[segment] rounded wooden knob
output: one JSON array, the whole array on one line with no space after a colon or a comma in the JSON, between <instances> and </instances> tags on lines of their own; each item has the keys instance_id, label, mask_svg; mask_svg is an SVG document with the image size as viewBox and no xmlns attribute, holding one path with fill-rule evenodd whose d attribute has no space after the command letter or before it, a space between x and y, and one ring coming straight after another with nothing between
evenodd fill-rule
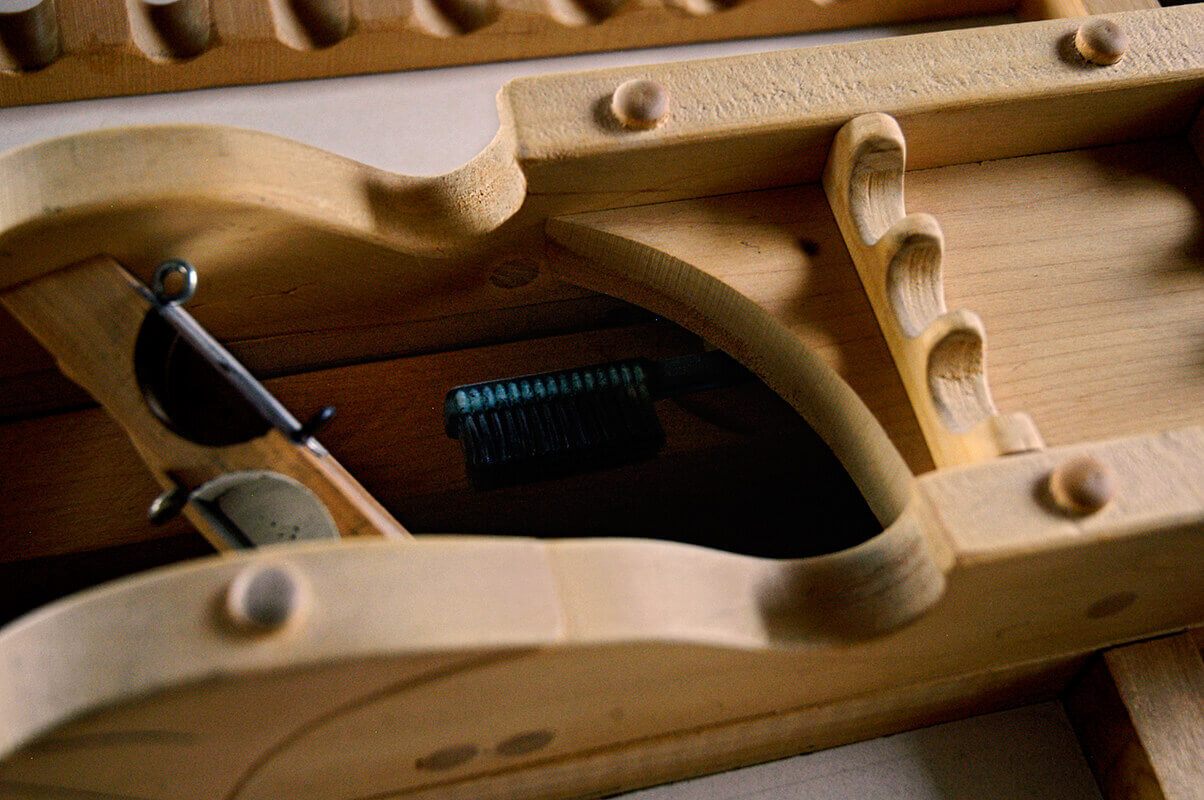
<instances>
[{"instance_id":1,"label":"rounded wooden knob","mask_svg":"<svg viewBox=\"0 0 1204 800\"><path fill-rule=\"evenodd\" d=\"M1094 19L1083 24L1077 31L1075 37L1076 48L1082 57L1093 64L1108 65L1115 63L1123 57L1128 47L1128 37L1124 30L1113 21L1105 19Z\"/></svg>"},{"instance_id":2,"label":"rounded wooden knob","mask_svg":"<svg viewBox=\"0 0 1204 800\"><path fill-rule=\"evenodd\" d=\"M224 610L228 621L240 630L255 632L267 632L279 630L299 619L308 603L308 597L302 579L293 569L275 564L256 564L244 568L230 583L226 592Z\"/></svg>"},{"instance_id":3,"label":"rounded wooden knob","mask_svg":"<svg viewBox=\"0 0 1204 800\"><path fill-rule=\"evenodd\" d=\"M639 130L655 128L669 113L669 94L659 83L645 79L634 79L622 83L615 91L612 97L611 108L614 115L625 128Z\"/></svg>"},{"instance_id":4,"label":"rounded wooden knob","mask_svg":"<svg viewBox=\"0 0 1204 800\"><path fill-rule=\"evenodd\" d=\"M1091 456L1082 456L1065 461L1051 473L1049 481L1049 492L1054 501L1063 512L1073 515L1081 515L1093 513L1103 508L1115 496L1115 482L1111 469Z\"/></svg>"}]
</instances>

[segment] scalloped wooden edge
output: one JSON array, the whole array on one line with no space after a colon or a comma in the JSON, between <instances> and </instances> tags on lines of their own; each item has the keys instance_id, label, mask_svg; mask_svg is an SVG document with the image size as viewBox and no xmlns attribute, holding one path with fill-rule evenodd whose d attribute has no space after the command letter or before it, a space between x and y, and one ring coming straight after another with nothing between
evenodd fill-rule
<instances>
[{"instance_id":1,"label":"scalloped wooden edge","mask_svg":"<svg viewBox=\"0 0 1204 800\"><path fill-rule=\"evenodd\" d=\"M836 5L824 0L740 0L737 4L707 0L661 0L652 3L608 0L182 0L129 0L100 4L77 0L42 1L31 11L0 16L0 86L0 106L389 71L723 39L786 34L970 14L1000 14L1016 4L1007 0L981 0L957 4L944 0L849 0Z\"/></svg>"},{"instance_id":2,"label":"scalloped wooden edge","mask_svg":"<svg viewBox=\"0 0 1204 800\"><path fill-rule=\"evenodd\" d=\"M981 320L969 310L946 311L941 275L944 238L936 218L921 214L905 215L904 184L906 145L899 124L889 115L878 113L855 117L840 130L833 143L822 182L832 208L938 467L948 467L1041 448L1045 445L1030 418L1024 414L999 415L991 397L986 374L986 334Z\"/></svg>"}]
</instances>

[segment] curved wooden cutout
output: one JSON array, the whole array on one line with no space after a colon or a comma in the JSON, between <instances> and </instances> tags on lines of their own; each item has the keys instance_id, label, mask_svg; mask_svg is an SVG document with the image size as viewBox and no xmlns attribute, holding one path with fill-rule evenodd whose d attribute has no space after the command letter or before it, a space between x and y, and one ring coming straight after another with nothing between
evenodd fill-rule
<instances>
[{"instance_id":1,"label":"curved wooden cutout","mask_svg":"<svg viewBox=\"0 0 1204 800\"><path fill-rule=\"evenodd\" d=\"M1043 447L1041 438L1028 416L1015 413L1001 422L988 388L985 359L985 335L979 318L965 311L945 312L940 263L944 240L936 220L929 215L905 215L903 180L906 147L900 126L891 116L879 113L862 115L845 124L834 140L824 174L824 184L834 213L903 378L938 466L950 466Z\"/></svg>"},{"instance_id":2,"label":"curved wooden cutout","mask_svg":"<svg viewBox=\"0 0 1204 800\"><path fill-rule=\"evenodd\" d=\"M831 448L847 470L884 526L892 524L905 509L912 474L863 402L832 369L764 308L697 265L608 228L605 219L593 214L550 220L547 235L580 258L552 258L551 268L574 282L619 296L665 315L721 347L758 374L766 384L794 406Z\"/></svg>"},{"instance_id":3,"label":"curved wooden cutout","mask_svg":"<svg viewBox=\"0 0 1204 800\"><path fill-rule=\"evenodd\" d=\"M126 0L131 35L136 45L151 59L157 61L176 61L195 57L206 51L211 43L213 26L209 0Z\"/></svg>"},{"instance_id":4,"label":"curved wooden cutout","mask_svg":"<svg viewBox=\"0 0 1204 800\"><path fill-rule=\"evenodd\" d=\"M351 0L268 0L278 40L296 50L311 50L329 47L344 39L351 30Z\"/></svg>"},{"instance_id":5,"label":"curved wooden cutout","mask_svg":"<svg viewBox=\"0 0 1204 800\"><path fill-rule=\"evenodd\" d=\"M0 70L17 71L37 71L55 61L61 53L61 42L55 0L3 0L0 4Z\"/></svg>"},{"instance_id":6,"label":"curved wooden cutout","mask_svg":"<svg viewBox=\"0 0 1204 800\"><path fill-rule=\"evenodd\" d=\"M125 265L144 273L171 256L183 258L205 268L255 273L257 262L270 262L287 247L290 265L278 269L302 282L310 271L327 272L340 245L314 243L309 254L289 244L289 237L341 237L368 244L394 272L379 274L380 303L405 285L406 275L454 258L467 262L489 249L490 237L525 200L525 179L512 154L512 144L502 135L488 151L457 172L433 178L409 178L380 171L297 143L269 135L224 128L164 127L134 130L104 131L47 142L7 154L0 162L0 177L11 190L0 204L0 285L9 285L104 252L114 256ZM94 180L74 180L82 163ZM50 234L66 225L75 232L69 237ZM365 268L358 279L372 280Z\"/></svg>"},{"instance_id":7,"label":"curved wooden cutout","mask_svg":"<svg viewBox=\"0 0 1204 800\"><path fill-rule=\"evenodd\" d=\"M468 34L492 24L499 16L501 9L496 0L413 0L412 12L421 27L437 36L447 37Z\"/></svg>"},{"instance_id":8,"label":"curved wooden cutout","mask_svg":"<svg viewBox=\"0 0 1204 800\"><path fill-rule=\"evenodd\" d=\"M943 238L935 218L928 215L913 215L904 219L897 228L887 230L900 238L888 247L895 252L886 267L886 291L897 322L910 337L918 336L929 323L946 310L941 281L941 261L943 250Z\"/></svg>"},{"instance_id":9,"label":"curved wooden cutout","mask_svg":"<svg viewBox=\"0 0 1204 800\"><path fill-rule=\"evenodd\" d=\"M576 27L595 25L619 13L623 0L547 0L549 17L565 26Z\"/></svg>"}]
</instances>

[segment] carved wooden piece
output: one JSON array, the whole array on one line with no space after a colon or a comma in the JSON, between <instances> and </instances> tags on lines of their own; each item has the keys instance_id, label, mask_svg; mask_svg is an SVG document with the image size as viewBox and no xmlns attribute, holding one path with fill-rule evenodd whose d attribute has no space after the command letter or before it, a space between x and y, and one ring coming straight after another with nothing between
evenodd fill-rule
<instances>
[{"instance_id":1,"label":"carved wooden piece","mask_svg":"<svg viewBox=\"0 0 1204 800\"><path fill-rule=\"evenodd\" d=\"M890 111L908 131L914 165L931 168L1127 141L1184 140L1204 97L1204 54L1174 43L1200 40L1204 13L1185 8L1120 16L1130 34L1130 52L1110 68L1065 62L1054 45L1068 26L1039 24L791 54L517 83L503 95L503 131L488 154L458 174L426 181L383 175L263 137L181 130L137 134L126 151L110 137L86 137L21 152L0 162L12 188L0 212L6 285L38 277L77 250L118 252L138 267L169 253L212 264L215 278L254 264L255 245L299 235L320 246L288 274L339 284L328 269L347 242L362 241L382 262L351 261L341 273L410 300L431 287L473 288L517 258L667 310L701 332L720 335L822 429L862 482L887 531L859 546L814 559L771 561L649 541L550 542L428 539L406 548L385 544L281 549L248 557L279 559L297 571L309 602L277 632L228 632L231 585L247 560L198 563L105 589L17 622L0 639L13 681L0 686L7 747L28 747L2 767L7 784L154 795L166 745L183 743L176 758L216 766L171 796L269 796L330 781L363 795L536 794L579 798L914 723L1030 677L1046 692L1060 687L1064 668L1095 649L1201 622L1204 430L1198 427L1019 454L913 479L870 414L786 323L691 260L688 242L661 248L612 225L614 209L818 180L831 138L854 114ZM653 78L674 100L661 125L625 131L603 113L615 87L635 77ZM1051 475L1069 460L1086 457L1108 468L1115 481L1106 502L1067 512L1047 493ZM269 706L277 716L248 731L225 710ZM198 712L200 731L166 726L181 710ZM955 54L957 80L940 81L931 68ZM182 223L200 210L220 231L206 234ZM110 745L138 768L114 775ZM78 182L79 163L112 181ZM949 136L969 121L982 127L981 137ZM71 763L82 786L61 785ZM148 602L162 592L176 604Z\"/></svg>"},{"instance_id":2,"label":"carved wooden piece","mask_svg":"<svg viewBox=\"0 0 1204 800\"><path fill-rule=\"evenodd\" d=\"M173 432L152 413L135 374L135 341L150 304L135 292L133 281L109 260L99 259L52 273L0 294L0 300L55 356L64 373L86 388L122 425L159 483L168 491L183 485L190 492L224 475L265 470L292 478L313 492L333 517L335 528L341 535L405 537L405 530L327 454L289 441L276 428L246 442L219 447L200 445ZM191 501L182 509L193 524L218 548L230 547L230 542Z\"/></svg>"},{"instance_id":3,"label":"carved wooden piece","mask_svg":"<svg viewBox=\"0 0 1204 800\"><path fill-rule=\"evenodd\" d=\"M1017 456L998 464L935 473L919 483L921 548L944 547L949 587L938 605L911 625L866 637L865 623L895 605L905 584L881 596L872 564L902 528L840 555L797 561L763 561L669 543L418 538L412 545L300 545L186 565L81 597L6 630L1 648L11 678L0 695L6 750L37 738L37 743L0 767L0 781L152 797L274 797L287 790L318 798L330 780L351 796L425 790L505 797L519 781L526 794L551 797L589 796L636 784L650 774L640 759L693 740L695 752L714 751L735 734L749 739L726 764L764 755L787 729L794 748L833 742L832 720L912 720L977 687L999 686L1139 632L1170 630L1204 614L1199 571L1204 500L1190 482L1169 483L1152 466L1183 477L1200 473L1204 430ZM223 609L231 583L250 564L285 564L299 576L313 602L287 631L250 634L229 630ZM1114 466L1123 500L1088 519L1067 517L1045 506L1031 488L1059 460L1086 452ZM164 758L212 765L210 770L174 772L171 787L154 788ZM248 704L277 709L246 729L227 710ZM511 761L503 744L524 735L541 745ZM53 730L82 710L109 709ZM51 645L66 638L76 643L68 652ZM604 771L594 753L610 751Z\"/></svg>"},{"instance_id":4,"label":"carved wooden piece","mask_svg":"<svg viewBox=\"0 0 1204 800\"><path fill-rule=\"evenodd\" d=\"M838 132L825 170L824 183L831 206L892 353L938 467L951 466L1041 448L1044 444L1031 419L1025 414L999 415L988 388L985 360L986 336L981 319L968 310L946 311L941 263L945 243L937 220L928 214L905 215L904 192L905 143L897 122L885 114L858 116Z\"/></svg>"},{"instance_id":5,"label":"carved wooden piece","mask_svg":"<svg viewBox=\"0 0 1204 800\"><path fill-rule=\"evenodd\" d=\"M0 30L6 56L0 64L0 106L366 73L702 41L796 33L953 16L1000 13L1015 5L1014 0L978 0L953 4L947 0L846 0L840 3L786 0L616 2L592 0L389 0L131 0L101 4L72 0L29 1L5 0L20 10L8 14L0 4Z\"/></svg>"}]
</instances>

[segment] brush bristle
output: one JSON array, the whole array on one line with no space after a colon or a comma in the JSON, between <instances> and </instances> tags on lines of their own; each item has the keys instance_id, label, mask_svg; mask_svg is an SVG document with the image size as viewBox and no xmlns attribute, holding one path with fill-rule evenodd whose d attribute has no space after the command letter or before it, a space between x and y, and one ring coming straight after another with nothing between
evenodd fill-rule
<instances>
[{"instance_id":1,"label":"brush bristle","mask_svg":"<svg viewBox=\"0 0 1204 800\"><path fill-rule=\"evenodd\" d=\"M479 487L493 487L592 470L652 457L664 442L664 433L655 412L644 365L635 360L458 387L447 394L445 405L445 424L448 435L460 440L471 479Z\"/></svg>"}]
</instances>

